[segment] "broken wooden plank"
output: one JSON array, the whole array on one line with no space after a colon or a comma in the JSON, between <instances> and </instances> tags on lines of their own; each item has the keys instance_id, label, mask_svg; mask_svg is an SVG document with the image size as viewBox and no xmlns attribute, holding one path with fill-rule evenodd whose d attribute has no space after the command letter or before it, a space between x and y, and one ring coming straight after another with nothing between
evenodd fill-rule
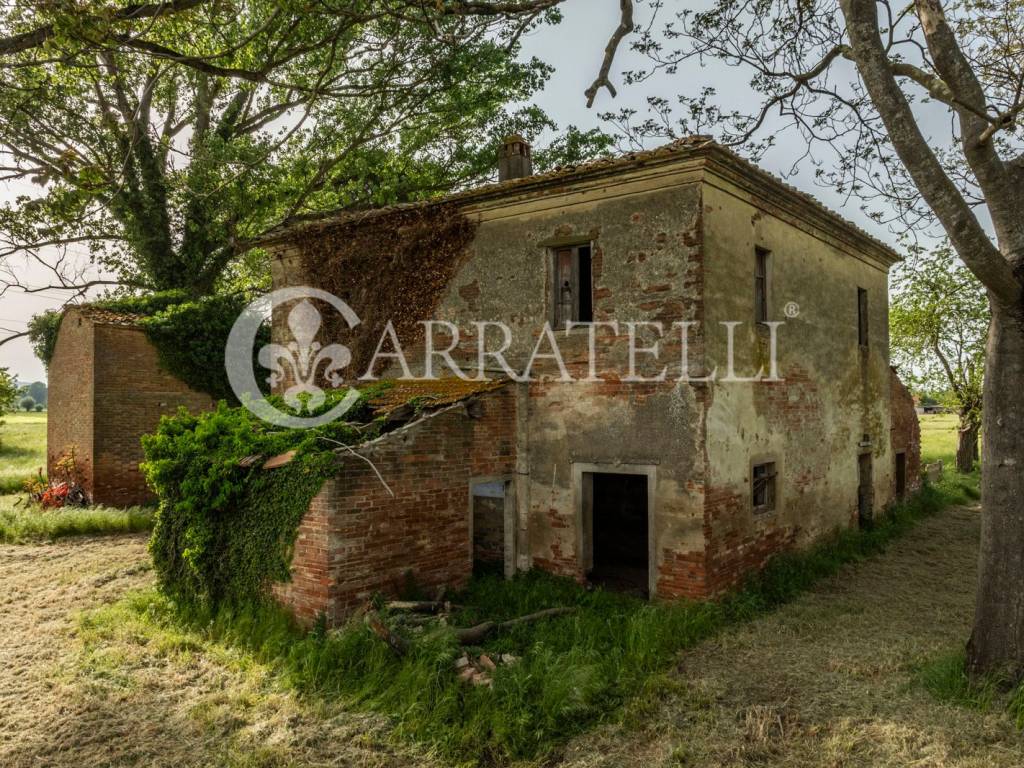
<instances>
[{"instance_id":1,"label":"broken wooden plank","mask_svg":"<svg viewBox=\"0 0 1024 768\"><path fill-rule=\"evenodd\" d=\"M296 450L292 450L270 458L263 464L262 469L267 470L275 469L288 464L293 460L297 452Z\"/></svg>"},{"instance_id":2,"label":"broken wooden plank","mask_svg":"<svg viewBox=\"0 0 1024 768\"><path fill-rule=\"evenodd\" d=\"M400 657L404 656L408 650L408 643L402 638L390 630L384 623L376 613L368 613L364 618L365 622L370 629L387 644L396 655Z\"/></svg>"}]
</instances>

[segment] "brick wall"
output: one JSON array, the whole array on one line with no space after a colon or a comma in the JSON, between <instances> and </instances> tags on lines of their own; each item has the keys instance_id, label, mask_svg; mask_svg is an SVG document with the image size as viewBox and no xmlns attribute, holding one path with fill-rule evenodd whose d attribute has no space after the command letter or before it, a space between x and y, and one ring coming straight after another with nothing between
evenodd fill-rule
<instances>
[{"instance_id":1,"label":"brick wall","mask_svg":"<svg viewBox=\"0 0 1024 768\"><path fill-rule=\"evenodd\" d=\"M63 321L49 372L50 387L55 394L49 405L48 428L48 453L50 465L71 445L75 445L80 464L87 469L88 491L95 502L115 506L125 506L153 501L154 497L146 485L138 464L143 460L140 436L154 431L162 415L175 413L181 405L192 411L209 410L215 405L208 395L191 390L186 384L160 367L156 350L141 329L127 326L94 323L77 310L70 310Z\"/></svg>"},{"instance_id":2,"label":"brick wall","mask_svg":"<svg viewBox=\"0 0 1024 768\"><path fill-rule=\"evenodd\" d=\"M472 573L470 486L474 476L510 476L514 471L514 398L507 388L446 409L355 449L373 463L395 495L390 494L367 462L346 452L339 455L339 472L324 485L301 524L293 558L291 582L274 586L274 594L294 611L299 620L310 624L321 612L333 624L378 592L395 597L411 582L429 594L441 586L462 587Z\"/></svg>"},{"instance_id":3,"label":"brick wall","mask_svg":"<svg viewBox=\"0 0 1024 768\"><path fill-rule=\"evenodd\" d=\"M63 455L73 450L83 475L83 482L91 496L93 489L93 351L94 325L82 316L78 310L70 309L66 314L61 324L52 359L48 368L47 469L49 477L55 477L54 464Z\"/></svg>"},{"instance_id":4,"label":"brick wall","mask_svg":"<svg viewBox=\"0 0 1024 768\"><path fill-rule=\"evenodd\" d=\"M920 488L921 476L921 454L920 427L912 396L899 377L895 370L891 370L891 410L892 416L891 441L893 457L902 451L906 456L906 474L907 490L912 491Z\"/></svg>"}]
</instances>

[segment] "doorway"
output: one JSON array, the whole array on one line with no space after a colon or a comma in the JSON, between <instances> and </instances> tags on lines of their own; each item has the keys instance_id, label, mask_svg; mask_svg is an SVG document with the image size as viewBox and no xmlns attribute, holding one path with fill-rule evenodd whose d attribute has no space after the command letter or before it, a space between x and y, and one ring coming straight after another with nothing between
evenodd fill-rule
<instances>
[{"instance_id":1,"label":"doorway","mask_svg":"<svg viewBox=\"0 0 1024 768\"><path fill-rule=\"evenodd\" d=\"M895 456L895 493L898 500L904 499L906 491L906 452L898 452Z\"/></svg>"},{"instance_id":2,"label":"doorway","mask_svg":"<svg viewBox=\"0 0 1024 768\"><path fill-rule=\"evenodd\" d=\"M583 566L589 581L606 589L647 597L650 590L649 548L650 534L649 475L617 472L584 472L582 476L583 536L584 543Z\"/></svg>"},{"instance_id":3,"label":"doorway","mask_svg":"<svg viewBox=\"0 0 1024 768\"><path fill-rule=\"evenodd\" d=\"M502 573L504 569L506 546L505 531L509 497L509 482L502 480L489 480L472 483L471 488L472 545L474 573Z\"/></svg>"},{"instance_id":4,"label":"doorway","mask_svg":"<svg viewBox=\"0 0 1024 768\"><path fill-rule=\"evenodd\" d=\"M872 457L870 453L863 453L858 456L858 520L861 528L869 528L873 520L873 494L872 471Z\"/></svg>"}]
</instances>

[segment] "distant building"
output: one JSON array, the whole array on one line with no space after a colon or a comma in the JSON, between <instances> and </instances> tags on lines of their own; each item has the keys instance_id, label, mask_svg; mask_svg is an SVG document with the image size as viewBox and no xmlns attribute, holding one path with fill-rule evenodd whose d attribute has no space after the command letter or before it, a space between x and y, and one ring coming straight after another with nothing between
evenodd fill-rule
<instances>
[{"instance_id":1,"label":"distant building","mask_svg":"<svg viewBox=\"0 0 1024 768\"><path fill-rule=\"evenodd\" d=\"M97 503L125 507L155 500L138 466L143 459L141 435L155 431L161 415L174 413L180 405L195 411L213 408L210 396L190 389L185 383L160 367L156 350L136 323L139 317L82 305L70 308L64 313L49 369L49 392L47 430L48 473L54 477L54 462L73 451L91 499Z\"/></svg>"}]
</instances>

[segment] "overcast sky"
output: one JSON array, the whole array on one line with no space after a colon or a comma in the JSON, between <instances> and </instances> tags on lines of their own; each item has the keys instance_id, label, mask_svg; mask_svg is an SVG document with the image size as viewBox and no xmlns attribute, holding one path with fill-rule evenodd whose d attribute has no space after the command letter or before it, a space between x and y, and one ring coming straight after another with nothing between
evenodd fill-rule
<instances>
[{"instance_id":1,"label":"overcast sky","mask_svg":"<svg viewBox=\"0 0 1024 768\"><path fill-rule=\"evenodd\" d=\"M559 27L545 28L525 40L526 55L535 55L553 65L556 70L544 92L535 99L561 126L573 124L585 129L599 125L598 113L632 105L644 112L646 96L654 94L671 98L682 92L697 93L703 85L714 84L723 100L742 106L749 90L737 72L716 64L653 80L640 86L621 87L616 100L603 90L593 109L587 110L583 93L595 76L609 35L618 23L618 3L613 0L570 0L563 6L565 19ZM47 291L40 294L27 295L11 292L0 300L0 328L22 330L31 315L61 304L63 297L61 291ZM843 196L814 184L809 173L786 179L792 184L811 194L876 236L891 243L895 240L890 233L861 213L856 202L845 203ZM0 347L0 366L7 366L24 382L46 378L44 369L32 353L27 340L21 339ZM796 133L781 133L777 146L761 164L765 169L780 174L788 171L793 158L803 152L803 144ZM621 85L620 71L643 66L624 44L612 70L614 81ZM16 188L9 186L0 191L8 199L18 193L32 193L33 186L24 184ZM44 274L29 272L29 278L39 283L46 282Z\"/></svg>"}]
</instances>

